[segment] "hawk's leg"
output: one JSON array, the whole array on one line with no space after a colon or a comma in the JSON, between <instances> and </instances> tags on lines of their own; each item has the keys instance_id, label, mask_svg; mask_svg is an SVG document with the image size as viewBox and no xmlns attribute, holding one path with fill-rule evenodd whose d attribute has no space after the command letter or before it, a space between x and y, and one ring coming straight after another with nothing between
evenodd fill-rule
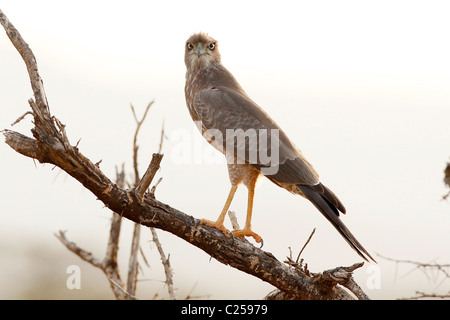
<instances>
[{"instance_id":1,"label":"hawk's leg","mask_svg":"<svg viewBox=\"0 0 450 320\"><path fill-rule=\"evenodd\" d=\"M253 182L248 188L248 200L247 215L245 224L244 228L240 230L236 230L232 231L233 235L236 237L253 237L254 239L257 243L262 243L262 238L257 234L251 230L251 222L253 206L253 201L255 190L255 185Z\"/></svg>"},{"instance_id":2,"label":"hawk's leg","mask_svg":"<svg viewBox=\"0 0 450 320\"><path fill-rule=\"evenodd\" d=\"M210 226L222 230L227 236L230 232L226 227L225 229L224 223L225 217L227 213L232 201L237 189L237 186L232 186L225 204L223 208L221 213L218 218L215 222L205 219L201 219L201 224Z\"/></svg>"}]
</instances>

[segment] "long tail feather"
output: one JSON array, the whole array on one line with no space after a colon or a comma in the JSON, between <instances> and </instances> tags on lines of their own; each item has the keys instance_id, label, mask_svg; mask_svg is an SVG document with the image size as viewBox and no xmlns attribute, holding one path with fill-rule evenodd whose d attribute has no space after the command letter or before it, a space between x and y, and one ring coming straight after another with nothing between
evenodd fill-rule
<instances>
[{"instance_id":1,"label":"long tail feather","mask_svg":"<svg viewBox=\"0 0 450 320\"><path fill-rule=\"evenodd\" d=\"M359 242L348 229L340 219L338 209L345 213L345 210L343 206L334 194L327 188L323 186L326 192L319 192L315 186L300 185L299 183L298 187L305 197L312 202L315 206L331 223L356 252L365 260L369 262L368 258L375 262L377 262L373 258ZM335 197L330 198L330 193Z\"/></svg>"}]
</instances>

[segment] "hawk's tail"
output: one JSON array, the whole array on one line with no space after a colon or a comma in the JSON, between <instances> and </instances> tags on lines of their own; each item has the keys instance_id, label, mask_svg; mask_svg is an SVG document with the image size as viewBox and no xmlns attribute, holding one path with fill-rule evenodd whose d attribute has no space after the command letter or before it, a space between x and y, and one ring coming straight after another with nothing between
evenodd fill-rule
<instances>
[{"instance_id":1,"label":"hawk's tail","mask_svg":"<svg viewBox=\"0 0 450 320\"><path fill-rule=\"evenodd\" d=\"M304 196L313 203L316 207L338 231L342 236L359 255L365 260L369 262L368 258L375 262L377 262L373 258L359 242L348 229L340 219L338 209L344 213L345 213L345 209L335 195L327 188L320 184L320 188L314 186L300 185L299 183L298 187Z\"/></svg>"}]
</instances>

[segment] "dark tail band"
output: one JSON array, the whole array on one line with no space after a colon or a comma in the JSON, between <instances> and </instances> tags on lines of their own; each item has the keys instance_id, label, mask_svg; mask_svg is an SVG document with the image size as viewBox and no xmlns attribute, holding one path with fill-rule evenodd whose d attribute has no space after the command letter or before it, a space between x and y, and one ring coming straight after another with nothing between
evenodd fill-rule
<instances>
[{"instance_id":1,"label":"dark tail band","mask_svg":"<svg viewBox=\"0 0 450 320\"><path fill-rule=\"evenodd\" d=\"M305 197L312 202L315 206L331 223L356 252L365 260L369 262L368 258L375 262L377 262L373 258L358 241L340 219L338 210L345 213L345 209L341 203L333 193L329 189L322 185L323 187L318 189L317 186L300 185L299 183L298 187ZM324 190L323 193L319 191ZM334 197L330 197L331 194Z\"/></svg>"}]
</instances>

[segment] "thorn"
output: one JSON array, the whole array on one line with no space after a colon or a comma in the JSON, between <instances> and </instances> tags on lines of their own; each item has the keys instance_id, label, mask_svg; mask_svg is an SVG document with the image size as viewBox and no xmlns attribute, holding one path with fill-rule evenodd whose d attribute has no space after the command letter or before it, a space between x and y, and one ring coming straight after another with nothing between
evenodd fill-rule
<instances>
[{"instance_id":1,"label":"thorn","mask_svg":"<svg viewBox=\"0 0 450 320\"><path fill-rule=\"evenodd\" d=\"M100 160L96 163L95 164L96 167L99 168L99 166L102 161L102 159Z\"/></svg>"}]
</instances>

